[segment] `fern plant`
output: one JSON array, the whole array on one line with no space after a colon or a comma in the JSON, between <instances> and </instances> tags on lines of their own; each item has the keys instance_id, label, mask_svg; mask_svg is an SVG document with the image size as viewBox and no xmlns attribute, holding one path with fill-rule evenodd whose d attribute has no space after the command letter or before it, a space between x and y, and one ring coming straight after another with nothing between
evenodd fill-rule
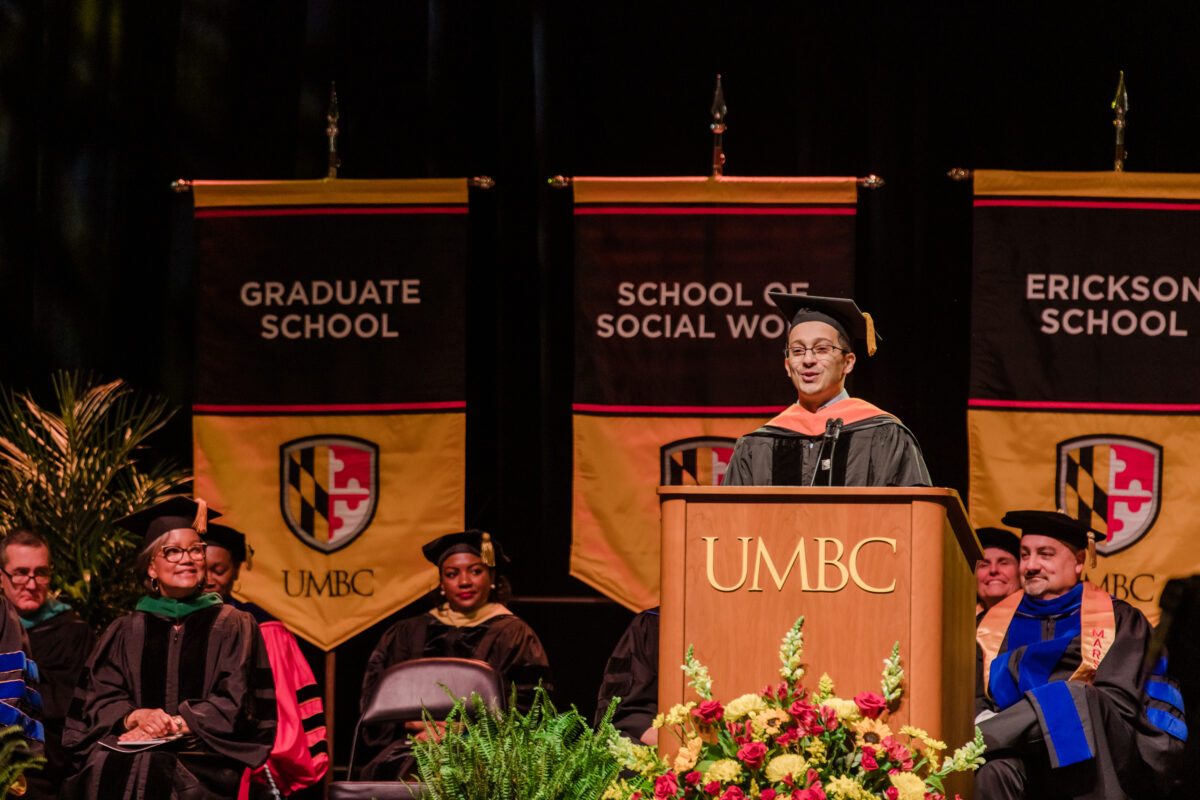
<instances>
[{"instance_id":1,"label":"fern plant","mask_svg":"<svg viewBox=\"0 0 1200 800\"><path fill-rule=\"evenodd\" d=\"M75 373L60 372L52 379L57 408L43 408L27 393L0 390L0 534L22 526L32 528L48 542L54 566L54 589L97 630L132 608L137 596L132 565L138 543L132 535L114 526L117 519L153 504L158 498L177 489L191 478L187 472L171 462L142 463L146 440L165 425L174 412L162 398L138 396L124 380L102 383Z\"/></svg>"},{"instance_id":2,"label":"fern plant","mask_svg":"<svg viewBox=\"0 0 1200 800\"><path fill-rule=\"evenodd\" d=\"M488 709L478 695L458 700L446 720L446 735L438 741L431 735L427 741L414 740L413 746L418 772L433 800L599 800L621 769L609 746L619 737L611 722L614 702L595 731L576 709L559 713L544 689L539 686L529 711ZM427 729L432 729L432 720L426 719Z\"/></svg>"},{"instance_id":3,"label":"fern plant","mask_svg":"<svg viewBox=\"0 0 1200 800\"><path fill-rule=\"evenodd\" d=\"M14 725L0 729L0 798L6 797L11 793L15 795L24 794L25 788L24 773L29 769L41 769L46 761L44 757L35 754L31 749L19 726Z\"/></svg>"}]
</instances>

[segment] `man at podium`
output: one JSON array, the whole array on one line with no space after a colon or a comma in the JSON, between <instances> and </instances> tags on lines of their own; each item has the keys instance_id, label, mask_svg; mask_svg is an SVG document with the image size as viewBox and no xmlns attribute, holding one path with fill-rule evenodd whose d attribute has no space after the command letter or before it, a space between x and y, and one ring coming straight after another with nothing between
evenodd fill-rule
<instances>
[{"instance_id":1,"label":"man at podium","mask_svg":"<svg viewBox=\"0 0 1200 800\"><path fill-rule=\"evenodd\" d=\"M1083 523L1063 513L1044 511L1013 511L1004 516L1003 525L1022 529L1020 569L1024 588L992 607L980 622L977 633L976 721L987 745L987 763L976 773L976 800L1007 800L1011 798L1156 798L1165 796L1171 764L1182 750L1187 735L1180 692L1166 673L1166 658L1147 657L1152 631L1142 612L1081 578L1086 554L1094 552L1094 533Z\"/></svg>"},{"instance_id":2,"label":"man at podium","mask_svg":"<svg viewBox=\"0 0 1200 800\"><path fill-rule=\"evenodd\" d=\"M868 356L875 354L877 337L871 317L859 310L854 300L772 292L769 296L790 325L783 367L798 393L798 400L764 426L738 440L721 485L732 486L929 486L931 481L917 441L900 420L863 400L850 397L844 388L845 380L856 364L853 342L863 342Z\"/></svg>"}]
</instances>

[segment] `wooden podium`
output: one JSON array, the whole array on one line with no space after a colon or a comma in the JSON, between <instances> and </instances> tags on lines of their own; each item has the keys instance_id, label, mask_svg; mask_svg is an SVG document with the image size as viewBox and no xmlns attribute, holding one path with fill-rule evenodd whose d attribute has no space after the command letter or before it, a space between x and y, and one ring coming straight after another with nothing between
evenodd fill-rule
<instances>
[{"instance_id":1,"label":"wooden podium","mask_svg":"<svg viewBox=\"0 0 1200 800\"><path fill-rule=\"evenodd\" d=\"M891 717L893 730L910 721L955 748L973 736L975 563L983 554L956 492L939 488L661 487L662 531L659 709L695 698L680 668L689 643L710 671L715 699L725 701L779 682L779 640L797 617L804 615L804 686L814 690L823 672L832 676L838 696L848 699L863 691L879 692L883 660L898 641L906 677L900 710Z\"/></svg>"}]
</instances>

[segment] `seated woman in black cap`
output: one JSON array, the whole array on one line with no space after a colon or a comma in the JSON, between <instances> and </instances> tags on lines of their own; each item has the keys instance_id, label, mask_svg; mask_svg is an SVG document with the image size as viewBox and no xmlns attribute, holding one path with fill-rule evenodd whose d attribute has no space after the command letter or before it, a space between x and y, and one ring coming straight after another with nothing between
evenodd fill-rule
<instances>
[{"instance_id":1,"label":"seated woman in black cap","mask_svg":"<svg viewBox=\"0 0 1200 800\"><path fill-rule=\"evenodd\" d=\"M397 622L384 634L368 661L363 683L362 704L371 696L383 671L394 664L417 658L439 656L471 658L487 662L499 672L507 690L516 689L516 706L527 711L538 683L551 688L548 660L538 637L530 627L502 604L509 587L498 571L507 560L498 544L485 532L470 530L439 537L421 548L426 559L438 566L442 603L426 613ZM381 729L362 736L367 745L386 746L364 769L363 779L376 780L395 778L402 771L404 742L399 731Z\"/></svg>"},{"instance_id":2,"label":"seated woman in black cap","mask_svg":"<svg viewBox=\"0 0 1200 800\"><path fill-rule=\"evenodd\" d=\"M274 740L276 721L273 687L263 640L253 617L222 603L219 596L205 592L205 546L199 534L205 530L207 517L203 501L175 498L121 520L119 525L144 536L135 571L150 593L137 603L136 611L111 623L85 666L65 726L62 745L73 754L79 771L64 784L60 796L72 798L116 797L211 799L236 797L248 770L264 763Z\"/></svg>"}]
</instances>

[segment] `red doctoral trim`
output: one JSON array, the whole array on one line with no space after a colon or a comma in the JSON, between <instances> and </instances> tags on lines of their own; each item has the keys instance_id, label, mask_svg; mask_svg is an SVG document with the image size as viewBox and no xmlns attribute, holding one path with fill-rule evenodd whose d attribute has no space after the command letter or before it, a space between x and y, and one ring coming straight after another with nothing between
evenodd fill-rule
<instances>
[{"instance_id":1,"label":"red doctoral trim","mask_svg":"<svg viewBox=\"0 0 1200 800\"><path fill-rule=\"evenodd\" d=\"M766 424L807 435L822 435L825 431L827 421L840 417L846 425L878 416L893 416L866 401L856 398L848 398L811 413L794 403Z\"/></svg>"}]
</instances>

